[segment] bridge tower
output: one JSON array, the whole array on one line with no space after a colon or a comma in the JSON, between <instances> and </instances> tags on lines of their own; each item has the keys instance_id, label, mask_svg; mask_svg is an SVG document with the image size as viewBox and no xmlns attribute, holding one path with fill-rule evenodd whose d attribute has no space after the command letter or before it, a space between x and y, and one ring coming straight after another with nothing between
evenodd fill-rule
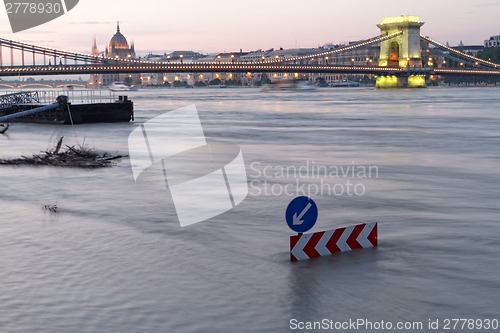
<instances>
[{"instance_id":1,"label":"bridge tower","mask_svg":"<svg viewBox=\"0 0 500 333\"><path fill-rule=\"evenodd\" d=\"M384 18L381 24L376 25L380 28L382 36L401 32L401 34L391 39L381 42L380 51L379 66L388 67L413 68L418 67L422 67L422 61L420 35L420 29L424 24L418 16L400 16L394 17ZM425 75L409 75L404 77L384 76L377 77L377 88L383 88L406 87L425 87Z\"/></svg>"}]
</instances>

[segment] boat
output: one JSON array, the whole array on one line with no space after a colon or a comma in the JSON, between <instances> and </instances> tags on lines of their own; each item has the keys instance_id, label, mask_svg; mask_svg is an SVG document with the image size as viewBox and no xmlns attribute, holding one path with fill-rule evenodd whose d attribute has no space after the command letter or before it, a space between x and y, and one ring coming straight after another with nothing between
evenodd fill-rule
<instances>
[{"instance_id":1,"label":"boat","mask_svg":"<svg viewBox=\"0 0 500 333\"><path fill-rule=\"evenodd\" d=\"M331 87L360 87L360 83L358 82L347 80L340 80L338 81L332 82L328 85Z\"/></svg>"},{"instance_id":2,"label":"boat","mask_svg":"<svg viewBox=\"0 0 500 333\"><path fill-rule=\"evenodd\" d=\"M307 80L300 80L292 78L285 78L282 77L278 78L273 78L269 84L267 84L263 87L263 91L287 90L297 91L310 90L315 90L316 86L311 82Z\"/></svg>"},{"instance_id":3,"label":"boat","mask_svg":"<svg viewBox=\"0 0 500 333\"><path fill-rule=\"evenodd\" d=\"M112 91L130 91L135 90L135 86L133 85L128 85L122 82L113 82L112 84L107 87Z\"/></svg>"}]
</instances>

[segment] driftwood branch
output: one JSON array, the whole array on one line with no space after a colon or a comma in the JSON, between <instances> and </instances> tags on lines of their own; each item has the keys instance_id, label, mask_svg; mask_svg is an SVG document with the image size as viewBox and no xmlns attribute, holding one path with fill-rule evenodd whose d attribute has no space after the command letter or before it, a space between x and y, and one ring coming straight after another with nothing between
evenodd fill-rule
<instances>
[{"instance_id":1,"label":"driftwood branch","mask_svg":"<svg viewBox=\"0 0 500 333\"><path fill-rule=\"evenodd\" d=\"M3 134L9 129L10 125L8 124L0 124L0 134Z\"/></svg>"},{"instance_id":2,"label":"driftwood branch","mask_svg":"<svg viewBox=\"0 0 500 333\"><path fill-rule=\"evenodd\" d=\"M64 137L61 137L58 142L54 151L53 154L56 155L59 153L62 143Z\"/></svg>"},{"instance_id":3,"label":"driftwood branch","mask_svg":"<svg viewBox=\"0 0 500 333\"><path fill-rule=\"evenodd\" d=\"M78 148L66 145L67 150L61 151L62 142L63 138L61 136L53 152L47 151L37 155L27 156L21 156L20 158L8 159L0 159L0 165L20 165L43 166L47 165L52 166L69 167L92 168L109 167L113 165L111 161L120 158L127 157L127 155L110 155L106 153L100 154L93 150L82 147Z\"/></svg>"}]
</instances>

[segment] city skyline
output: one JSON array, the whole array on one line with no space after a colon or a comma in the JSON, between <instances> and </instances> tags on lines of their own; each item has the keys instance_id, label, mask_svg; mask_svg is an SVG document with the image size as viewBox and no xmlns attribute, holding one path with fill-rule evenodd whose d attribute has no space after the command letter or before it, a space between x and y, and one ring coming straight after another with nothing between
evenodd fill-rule
<instances>
[{"instance_id":1,"label":"city skyline","mask_svg":"<svg viewBox=\"0 0 500 333\"><path fill-rule=\"evenodd\" d=\"M116 30L116 21L120 21L121 30L129 42L135 42L139 54L150 52L166 52L176 50L193 50L205 52L233 52L241 49L245 51L275 48L315 47L329 43L343 43L375 36L380 32L376 26L383 17L407 14L419 16L425 23L422 33L442 42L456 45L460 42L481 45L488 37L499 33L496 23L496 14L500 5L500 1L477 1L466 9L449 0L439 2L424 0L414 3L396 3L385 0L375 3L364 0L353 3L335 3L331 1L320 0L311 5L303 1L287 1L281 0L270 2L259 0L247 3L235 3L227 1L208 2L199 0L171 3L163 1L150 0L141 4L112 0L101 2L94 0L81 0L77 7L63 16L40 26L13 35L5 11L0 14L0 37L41 45L88 53L94 36L101 52Z\"/></svg>"}]
</instances>

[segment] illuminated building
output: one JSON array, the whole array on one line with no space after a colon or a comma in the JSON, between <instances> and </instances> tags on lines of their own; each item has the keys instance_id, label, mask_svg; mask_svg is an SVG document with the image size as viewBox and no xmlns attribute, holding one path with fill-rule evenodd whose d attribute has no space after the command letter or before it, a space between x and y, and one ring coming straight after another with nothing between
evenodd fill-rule
<instances>
[{"instance_id":1,"label":"illuminated building","mask_svg":"<svg viewBox=\"0 0 500 333\"><path fill-rule=\"evenodd\" d=\"M130 58L135 58L135 54L134 43L129 46L127 40L124 36L120 31L119 23L117 23L117 31L111 39L108 47L106 51L106 57L113 58L125 59Z\"/></svg>"},{"instance_id":2,"label":"illuminated building","mask_svg":"<svg viewBox=\"0 0 500 333\"><path fill-rule=\"evenodd\" d=\"M89 86L92 88L97 88L101 86L102 86L102 74L92 74L90 75ZM94 36L92 50L92 55L96 57L100 56L99 55L99 52L97 46L95 37Z\"/></svg>"},{"instance_id":3,"label":"illuminated building","mask_svg":"<svg viewBox=\"0 0 500 333\"><path fill-rule=\"evenodd\" d=\"M334 53L325 57L313 59L310 63L314 64L325 65L354 66L376 66L378 63L380 48L379 44L373 44L367 46L339 53ZM316 82L323 78L326 83L333 85L346 81L351 81L360 82L367 77L370 78L374 75L356 74L337 74L332 73L328 74L309 74L310 80ZM363 42L363 40L358 41L352 41L347 44L326 45L319 49L316 49L315 53L321 52L325 50L333 50L356 44Z\"/></svg>"},{"instance_id":4,"label":"illuminated building","mask_svg":"<svg viewBox=\"0 0 500 333\"><path fill-rule=\"evenodd\" d=\"M120 27L118 22L117 24L117 30L111 39L107 48L104 55L108 58L124 60L125 59L131 60L136 58L134 43L132 42L130 47L127 40L124 35L120 31ZM141 83L139 74L130 74L121 73L117 74L102 74L102 84L106 86L111 84L114 82L124 82L125 84L132 85L139 84Z\"/></svg>"},{"instance_id":5,"label":"illuminated building","mask_svg":"<svg viewBox=\"0 0 500 333\"><path fill-rule=\"evenodd\" d=\"M152 86L163 85L168 83L172 83L176 81L186 81L188 85L193 85L198 80L200 80L200 73L189 73L180 72L176 73L142 73L140 78L142 86ZM174 51L170 53L158 54L153 54L151 53L140 59L142 60L152 62L181 63L186 64L200 61L200 59L206 56L202 54L194 51L183 50L185 51ZM201 79L205 77L205 75L201 75Z\"/></svg>"}]
</instances>

